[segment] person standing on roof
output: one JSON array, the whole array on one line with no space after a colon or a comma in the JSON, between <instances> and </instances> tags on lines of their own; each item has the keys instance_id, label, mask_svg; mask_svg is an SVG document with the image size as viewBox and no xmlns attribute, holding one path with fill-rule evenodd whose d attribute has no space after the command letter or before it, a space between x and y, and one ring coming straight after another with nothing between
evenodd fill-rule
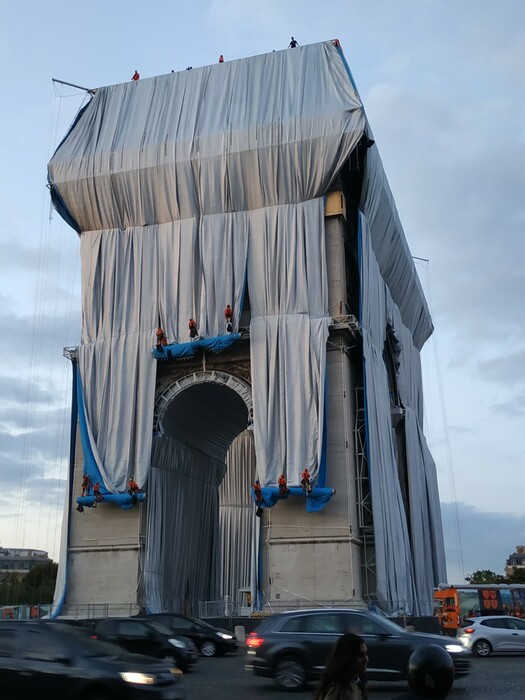
<instances>
[{"instance_id":1,"label":"person standing on roof","mask_svg":"<svg viewBox=\"0 0 525 700\"><path fill-rule=\"evenodd\" d=\"M291 41L288 48L294 48L298 46L299 45L298 43L292 35L291 40Z\"/></svg>"},{"instance_id":2,"label":"person standing on roof","mask_svg":"<svg viewBox=\"0 0 525 700\"><path fill-rule=\"evenodd\" d=\"M224 63L224 58L222 54L219 57L218 62L220 63Z\"/></svg>"},{"instance_id":3,"label":"person standing on roof","mask_svg":"<svg viewBox=\"0 0 525 700\"><path fill-rule=\"evenodd\" d=\"M136 69L131 79L133 81L138 81L140 79L140 75Z\"/></svg>"}]
</instances>

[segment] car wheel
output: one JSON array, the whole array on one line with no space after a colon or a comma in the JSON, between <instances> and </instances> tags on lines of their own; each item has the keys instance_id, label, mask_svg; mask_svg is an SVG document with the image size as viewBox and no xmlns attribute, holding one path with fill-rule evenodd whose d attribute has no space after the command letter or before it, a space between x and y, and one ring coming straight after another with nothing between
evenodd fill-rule
<instances>
[{"instance_id":1,"label":"car wheel","mask_svg":"<svg viewBox=\"0 0 525 700\"><path fill-rule=\"evenodd\" d=\"M481 639L475 642L472 649L474 655L480 657L486 657L490 655L492 651L492 646L487 640Z\"/></svg>"},{"instance_id":2,"label":"car wheel","mask_svg":"<svg viewBox=\"0 0 525 700\"><path fill-rule=\"evenodd\" d=\"M201 643L200 648L200 652L202 656L209 657L214 657L217 653L217 646L213 640L206 640Z\"/></svg>"},{"instance_id":3,"label":"car wheel","mask_svg":"<svg viewBox=\"0 0 525 700\"><path fill-rule=\"evenodd\" d=\"M275 666L274 677L278 686L286 690L297 690L303 687L306 682L306 670L304 664L297 657L291 656L286 656L278 660Z\"/></svg>"}]
</instances>

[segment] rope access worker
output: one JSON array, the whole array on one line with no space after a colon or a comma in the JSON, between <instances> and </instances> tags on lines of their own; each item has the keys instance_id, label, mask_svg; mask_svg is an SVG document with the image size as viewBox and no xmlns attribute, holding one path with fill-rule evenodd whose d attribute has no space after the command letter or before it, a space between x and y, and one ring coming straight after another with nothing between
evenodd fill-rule
<instances>
[{"instance_id":1,"label":"rope access worker","mask_svg":"<svg viewBox=\"0 0 525 700\"><path fill-rule=\"evenodd\" d=\"M281 498L285 498L288 496L289 490L287 486L287 480L283 473L281 475L278 480L279 494Z\"/></svg>"},{"instance_id":2,"label":"rope access worker","mask_svg":"<svg viewBox=\"0 0 525 700\"><path fill-rule=\"evenodd\" d=\"M89 492L91 485L91 480L88 474L83 474L81 490L81 493L82 497L86 496L90 493Z\"/></svg>"},{"instance_id":3,"label":"rope access worker","mask_svg":"<svg viewBox=\"0 0 525 700\"><path fill-rule=\"evenodd\" d=\"M138 493L141 491L138 485L134 480L132 476L129 480L128 484L129 488L128 489L128 493L131 495Z\"/></svg>"},{"instance_id":4,"label":"rope access worker","mask_svg":"<svg viewBox=\"0 0 525 700\"><path fill-rule=\"evenodd\" d=\"M253 488L255 496L256 502L258 504L262 503L263 499L261 488L259 480L256 480L254 483Z\"/></svg>"},{"instance_id":5,"label":"rope access worker","mask_svg":"<svg viewBox=\"0 0 525 700\"><path fill-rule=\"evenodd\" d=\"M159 326L157 329L156 334L157 341L156 348L157 352L161 352L162 351L162 347L167 345L167 340L164 333L163 329Z\"/></svg>"},{"instance_id":6,"label":"rope access worker","mask_svg":"<svg viewBox=\"0 0 525 700\"><path fill-rule=\"evenodd\" d=\"M138 81L140 79L140 75L136 69L131 79L133 81Z\"/></svg>"},{"instance_id":7,"label":"rope access worker","mask_svg":"<svg viewBox=\"0 0 525 700\"><path fill-rule=\"evenodd\" d=\"M229 303L224 310L224 315L226 322L226 326L227 332L231 333L233 331L232 322L233 311L231 307Z\"/></svg>"},{"instance_id":8,"label":"rope access worker","mask_svg":"<svg viewBox=\"0 0 525 700\"><path fill-rule=\"evenodd\" d=\"M308 495L311 494L312 489L311 480L310 474L308 469L306 468L302 471L301 478L301 484L303 489L305 490Z\"/></svg>"},{"instance_id":9,"label":"rope access worker","mask_svg":"<svg viewBox=\"0 0 525 700\"><path fill-rule=\"evenodd\" d=\"M219 57L218 62L220 63L224 63L224 58L222 54Z\"/></svg>"},{"instance_id":10,"label":"rope access worker","mask_svg":"<svg viewBox=\"0 0 525 700\"><path fill-rule=\"evenodd\" d=\"M192 318L190 318L189 321L188 325L190 337L191 339L195 339L197 336L197 326L196 321Z\"/></svg>"},{"instance_id":11,"label":"rope access worker","mask_svg":"<svg viewBox=\"0 0 525 700\"><path fill-rule=\"evenodd\" d=\"M298 43L292 35L290 43L288 48L294 48L298 46L299 45Z\"/></svg>"},{"instance_id":12,"label":"rope access worker","mask_svg":"<svg viewBox=\"0 0 525 700\"><path fill-rule=\"evenodd\" d=\"M100 486L99 482L96 482L93 487L93 493L96 502L99 502L103 500L103 497L100 491Z\"/></svg>"}]
</instances>

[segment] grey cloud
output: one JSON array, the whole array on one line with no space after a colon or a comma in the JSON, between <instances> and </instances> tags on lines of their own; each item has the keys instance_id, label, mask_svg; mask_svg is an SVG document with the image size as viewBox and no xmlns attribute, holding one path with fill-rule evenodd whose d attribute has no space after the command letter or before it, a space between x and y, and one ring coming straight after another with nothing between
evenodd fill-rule
<instances>
[{"instance_id":1,"label":"grey cloud","mask_svg":"<svg viewBox=\"0 0 525 700\"><path fill-rule=\"evenodd\" d=\"M13 358L16 351L17 362L23 360L31 362L36 358L39 365L52 362L56 359L61 357L64 346L77 344L80 332L80 312L51 315L20 315L12 311L5 311L0 314L0 357Z\"/></svg>"},{"instance_id":2,"label":"grey cloud","mask_svg":"<svg viewBox=\"0 0 525 700\"><path fill-rule=\"evenodd\" d=\"M504 402L494 404L493 409L499 414L505 417L512 418L521 418L525 417L525 392L522 392L510 398Z\"/></svg>"},{"instance_id":3,"label":"grey cloud","mask_svg":"<svg viewBox=\"0 0 525 700\"><path fill-rule=\"evenodd\" d=\"M525 347L513 353L479 363L479 370L486 380L498 383L507 382L521 383L525 382Z\"/></svg>"},{"instance_id":4,"label":"grey cloud","mask_svg":"<svg viewBox=\"0 0 525 700\"><path fill-rule=\"evenodd\" d=\"M9 403L19 403L27 400L30 395L31 401L35 403L46 403L50 402L50 396L49 392L41 388L32 381L22 378L8 377L0 375L0 418L2 415L2 404Z\"/></svg>"}]
</instances>

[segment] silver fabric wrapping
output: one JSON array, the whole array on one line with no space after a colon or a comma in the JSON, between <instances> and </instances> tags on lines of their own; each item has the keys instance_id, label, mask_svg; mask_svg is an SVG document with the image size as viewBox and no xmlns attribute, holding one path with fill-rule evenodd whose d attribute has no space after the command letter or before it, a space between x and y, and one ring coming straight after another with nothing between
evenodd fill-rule
<instances>
[{"instance_id":1,"label":"silver fabric wrapping","mask_svg":"<svg viewBox=\"0 0 525 700\"><path fill-rule=\"evenodd\" d=\"M164 328L169 342L187 340L187 319L195 317L200 333L210 336L224 331L223 305L230 303L238 314L246 270L253 312L251 352L258 473L262 485L273 484L283 472L291 485L299 483L301 471L308 465L313 478L317 476L323 415L322 406L327 307L322 196L363 134L365 115L340 53L330 41L319 44L98 89L95 96L49 162L49 181L82 231L83 329L79 365L85 392L87 417L106 484L110 490L122 490L131 474L142 487L148 477L153 409L155 366L150 354L158 324ZM295 357L305 380L296 384L297 375L281 371ZM278 360L266 374L267 353ZM277 408L278 421L264 414ZM299 272L291 277L292 266L299 265Z\"/></svg>"},{"instance_id":2,"label":"silver fabric wrapping","mask_svg":"<svg viewBox=\"0 0 525 700\"><path fill-rule=\"evenodd\" d=\"M384 239L385 235L376 217L373 231L366 216L360 212L361 234L362 322L367 419L369 472L373 508L378 599L387 610L404 610L409 614L432 615L433 587L446 578L446 569L436 470L422 431L423 415L422 383L419 350L415 343L413 333L421 333L422 328L432 328L420 301L421 315L409 311L416 308L416 302L400 296L400 304L409 303L404 317L421 319L412 329L405 325L400 308L394 301L373 247L374 238ZM387 324L391 326L400 346L398 380L398 391L405 414L405 426L409 516L406 510L400 485L398 460L391 415L390 389L383 354ZM412 263L398 264L399 275L407 275L403 269ZM385 217L382 224L388 228L393 217ZM376 173L369 178L377 182L381 177ZM372 159L368 167L375 167L378 161Z\"/></svg>"}]
</instances>

